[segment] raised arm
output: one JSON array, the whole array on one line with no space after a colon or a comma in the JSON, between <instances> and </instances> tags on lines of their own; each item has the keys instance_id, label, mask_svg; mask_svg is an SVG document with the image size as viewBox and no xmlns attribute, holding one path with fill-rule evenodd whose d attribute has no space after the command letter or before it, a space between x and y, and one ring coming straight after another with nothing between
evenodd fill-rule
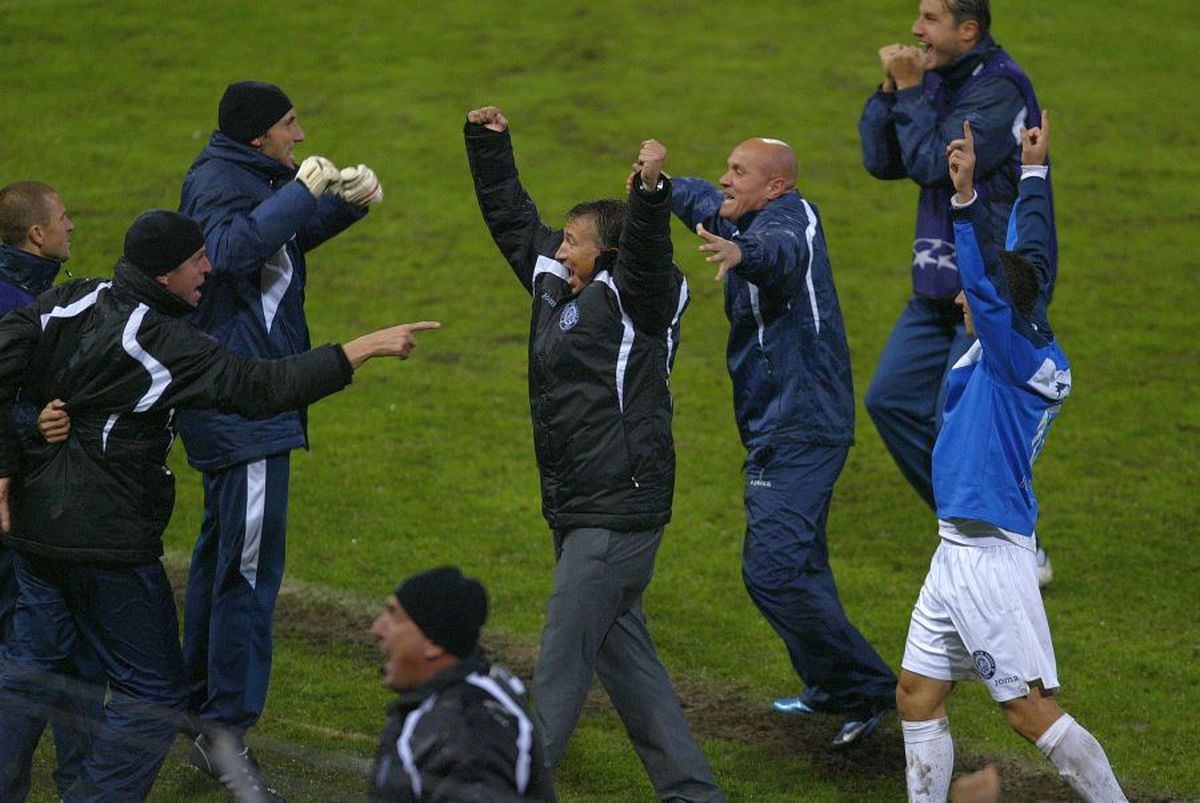
<instances>
[{"instance_id":1,"label":"raised arm","mask_svg":"<svg viewBox=\"0 0 1200 803\"><path fill-rule=\"evenodd\" d=\"M464 129L467 155L478 202L488 229L501 252L526 290L532 292L533 270L539 255L552 256L557 249L563 233L546 226L541 220L535 205L520 183L506 117L496 106L486 106L469 111Z\"/></svg>"},{"instance_id":2,"label":"raised arm","mask_svg":"<svg viewBox=\"0 0 1200 803\"><path fill-rule=\"evenodd\" d=\"M681 306L681 281L673 265L673 248L670 234L671 182L662 172L668 149L656 140L650 138L641 144L637 161L638 174L633 180L629 191L627 215L622 230L614 271L614 277L631 318L638 327L654 332L665 330Z\"/></svg>"},{"instance_id":3,"label":"raised arm","mask_svg":"<svg viewBox=\"0 0 1200 803\"><path fill-rule=\"evenodd\" d=\"M1048 156L1050 129L1047 110L1041 112L1041 126L1024 130L1022 134L1022 173L1018 191L1018 198L1011 212L1007 248L1020 254L1037 269L1042 298L1048 302L1054 278L1053 265L1054 227L1048 178Z\"/></svg>"},{"instance_id":4,"label":"raised arm","mask_svg":"<svg viewBox=\"0 0 1200 803\"><path fill-rule=\"evenodd\" d=\"M986 209L979 201L973 183L975 159L971 124L967 121L963 128L963 136L951 142L947 149L948 169L957 191L953 199L955 245L960 277L977 335L988 358L987 364L1011 382L1023 382L1037 369L1036 344L1031 340L1032 330L1017 310L1010 296L1000 263L999 249L992 236Z\"/></svg>"}]
</instances>

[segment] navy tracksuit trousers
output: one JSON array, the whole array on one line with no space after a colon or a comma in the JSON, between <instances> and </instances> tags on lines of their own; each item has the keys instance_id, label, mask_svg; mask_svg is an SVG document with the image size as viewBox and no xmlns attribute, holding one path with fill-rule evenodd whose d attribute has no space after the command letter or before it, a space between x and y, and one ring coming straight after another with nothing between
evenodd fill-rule
<instances>
[{"instance_id":1,"label":"navy tracksuit trousers","mask_svg":"<svg viewBox=\"0 0 1200 803\"><path fill-rule=\"evenodd\" d=\"M826 526L833 487L845 463L849 448L796 443L754 448L747 456L745 500L747 526L743 550L743 580L751 598L785 643L792 664L807 688L802 699L816 710L858 716L894 706L896 677L847 617L840 601L828 557Z\"/></svg>"},{"instance_id":2,"label":"navy tracksuit trousers","mask_svg":"<svg viewBox=\"0 0 1200 803\"><path fill-rule=\"evenodd\" d=\"M8 657L0 671L0 800L23 800L22 788L35 747L54 706L67 694L102 699L104 688L82 688L64 677L72 667L80 639L86 643L104 670L111 693L75 783L61 795L65 801L136 801L145 799L183 721L185 698L175 605L168 579L160 561L134 566L101 566L60 561L17 553L14 562L20 590L13 625L13 638Z\"/></svg>"},{"instance_id":3,"label":"navy tracksuit trousers","mask_svg":"<svg viewBox=\"0 0 1200 803\"><path fill-rule=\"evenodd\" d=\"M66 674L72 686L72 692L63 694L51 707L49 720L55 744L56 762L53 778L61 796L78 779L82 765L91 743L91 732L103 716L103 700L106 681L104 672L85 642L80 641ZM15 567L15 550L0 545L0 662L5 661L13 636L13 621L19 593ZM28 789L30 782L29 767L20 772L14 788Z\"/></svg>"},{"instance_id":4,"label":"navy tracksuit trousers","mask_svg":"<svg viewBox=\"0 0 1200 803\"><path fill-rule=\"evenodd\" d=\"M243 733L254 725L264 710L272 662L272 617L284 570L289 470L289 454L284 454L236 465L220 472L204 472L205 515L192 556L185 602L183 651L190 692L189 709L206 721Z\"/></svg>"},{"instance_id":5,"label":"navy tracksuit trousers","mask_svg":"<svg viewBox=\"0 0 1200 803\"><path fill-rule=\"evenodd\" d=\"M940 424L945 395L945 378L951 367L969 348L971 340L966 336L961 312L951 298L933 298L914 296L909 301L890 335L865 398L865 405L884 443L905 477L931 509L935 509L932 485L932 451Z\"/></svg>"}]
</instances>

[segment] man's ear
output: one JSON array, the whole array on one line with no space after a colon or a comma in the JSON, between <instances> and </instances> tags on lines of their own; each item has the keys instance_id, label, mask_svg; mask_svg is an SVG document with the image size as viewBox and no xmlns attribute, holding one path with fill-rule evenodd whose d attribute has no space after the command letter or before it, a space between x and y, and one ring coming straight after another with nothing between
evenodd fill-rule
<instances>
[{"instance_id":1,"label":"man's ear","mask_svg":"<svg viewBox=\"0 0 1200 803\"><path fill-rule=\"evenodd\" d=\"M772 178L768 183L768 190L767 195L770 200L774 200L782 196L787 190L787 183L785 179L781 177Z\"/></svg>"},{"instance_id":2,"label":"man's ear","mask_svg":"<svg viewBox=\"0 0 1200 803\"><path fill-rule=\"evenodd\" d=\"M40 249L44 242L44 233L40 224L33 224L27 228L26 235L26 242Z\"/></svg>"},{"instance_id":3,"label":"man's ear","mask_svg":"<svg viewBox=\"0 0 1200 803\"><path fill-rule=\"evenodd\" d=\"M247 144L256 149L261 149L263 142L264 136L259 136L251 139Z\"/></svg>"},{"instance_id":4,"label":"man's ear","mask_svg":"<svg viewBox=\"0 0 1200 803\"><path fill-rule=\"evenodd\" d=\"M980 38L980 30L978 21L973 19L965 21L959 28L960 41L965 45L969 45L968 50L976 44L977 44Z\"/></svg>"},{"instance_id":5,"label":"man's ear","mask_svg":"<svg viewBox=\"0 0 1200 803\"><path fill-rule=\"evenodd\" d=\"M426 643L423 648L423 657L428 661L436 660L446 654L447 650L431 640L426 639Z\"/></svg>"},{"instance_id":6,"label":"man's ear","mask_svg":"<svg viewBox=\"0 0 1200 803\"><path fill-rule=\"evenodd\" d=\"M165 287L168 285L167 274L161 274L153 277L154 281Z\"/></svg>"}]
</instances>

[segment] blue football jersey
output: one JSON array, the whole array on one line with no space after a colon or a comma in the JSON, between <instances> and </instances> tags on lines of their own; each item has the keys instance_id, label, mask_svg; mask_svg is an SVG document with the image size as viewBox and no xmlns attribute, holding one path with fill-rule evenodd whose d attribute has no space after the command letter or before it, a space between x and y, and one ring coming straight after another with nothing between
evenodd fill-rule
<instances>
[{"instance_id":1,"label":"blue football jersey","mask_svg":"<svg viewBox=\"0 0 1200 803\"><path fill-rule=\"evenodd\" d=\"M1045 293L1029 316L1022 315L1011 302L995 243L991 241L979 201L955 212L955 239L960 275L978 339L949 372L943 424L933 451L933 483L939 519L962 518L983 521L1017 534L1033 536L1038 510L1031 469L1071 387L1070 365L1045 319ZM1044 173L1027 173L1021 181L1019 199L1013 211L1016 250L1042 271L1048 263L1045 249L1049 230L1048 201Z\"/></svg>"}]
</instances>

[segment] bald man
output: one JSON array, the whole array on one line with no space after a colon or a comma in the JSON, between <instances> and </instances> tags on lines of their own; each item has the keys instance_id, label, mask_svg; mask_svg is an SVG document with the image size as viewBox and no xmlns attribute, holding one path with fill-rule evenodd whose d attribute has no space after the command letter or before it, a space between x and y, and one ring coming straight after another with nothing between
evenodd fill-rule
<instances>
[{"instance_id":1,"label":"bald man","mask_svg":"<svg viewBox=\"0 0 1200 803\"><path fill-rule=\"evenodd\" d=\"M725 308L730 324L727 357L739 433L747 451L745 505L747 522L742 559L743 579L750 597L783 640L794 667L806 687L802 696L778 699L773 707L784 713L828 712L846 717L832 744L844 748L869 736L894 703L895 675L848 619L840 603L828 557L825 529L832 492L853 440L854 403L848 347L818 210L796 190L797 162L793 150L780 140L754 137L734 147L718 186L697 178L674 179L672 185L672 211L703 240L699 248L717 268L716 279L725 283Z\"/></svg>"}]
</instances>

